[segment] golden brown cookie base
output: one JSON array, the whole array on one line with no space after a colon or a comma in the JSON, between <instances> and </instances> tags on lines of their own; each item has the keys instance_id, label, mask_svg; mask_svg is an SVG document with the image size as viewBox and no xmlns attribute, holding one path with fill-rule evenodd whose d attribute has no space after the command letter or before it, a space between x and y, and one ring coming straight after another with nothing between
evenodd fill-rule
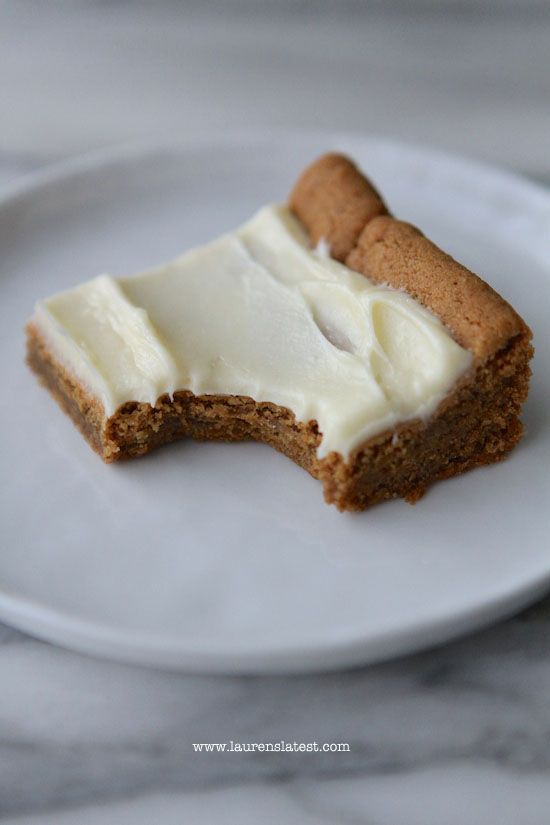
<instances>
[{"instance_id":1,"label":"golden brown cookie base","mask_svg":"<svg viewBox=\"0 0 550 825\"><path fill-rule=\"evenodd\" d=\"M477 367L474 373L448 396L427 425L417 421L402 425L398 430L384 433L368 441L345 462L336 452L319 461L316 454L320 438L316 422L300 423L289 410L270 403L256 403L250 398L235 396L195 396L187 391L176 392L173 401L164 395L153 409L149 404L132 402L124 404L111 418L105 419L101 405L55 360L37 329L31 324L28 328L28 363L61 406L70 416L94 449L108 462L142 455L161 445L186 437L202 440L238 441L251 439L266 443L283 453L323 483L325 499L342 510L362 510L384 499L402 497L415 502L433 481L455 475L471 468L500 460L519 440L522 430L518 417L528 387L530 347L528 339L519 336L487 363Z\"/></svg>"},{"instance_id":2,"label":"golden brown cookie base","mask_svg":"<svg viewBox=\"0 0 550 825\"><path fill-rule=\"evenodd\" d=\"M32 323L27 328L27 362L60 405L69 415L93 448L107 463L146 454L157 447L187 437L202 440L240 441L257 440L269 444L316 476L316 450L320 440L315 421L308 425L298 422L288 409L269 403L257 403L245 396L197 396L186 390L176 392L172 401L167 395L161 397L154 408L146 403L126 402L107 420L104 415L102 405L87 392L55 359L39 331Z\"/></svg>"}]
</instances>

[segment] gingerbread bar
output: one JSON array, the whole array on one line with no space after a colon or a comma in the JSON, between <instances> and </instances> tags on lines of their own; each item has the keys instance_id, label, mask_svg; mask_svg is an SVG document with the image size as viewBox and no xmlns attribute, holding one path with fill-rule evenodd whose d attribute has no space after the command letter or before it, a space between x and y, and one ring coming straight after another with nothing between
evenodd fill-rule
<instances>
[{"instance_id":1,"label":"gingerbread bar","mask_svg":"<svg viewBox=\"0 0 550 825\"><path fill-rule=\"evenodd\" d=\"M307 169L295 185L288 206L266 206L244 226L155 269L129 277L102 276L39 303L28 327L28 363L105 462L134 457L180 438L239 441L249 438L271 444L322 482L326 501L343 510L362 510L387 498L402 497L414 503L433 482L503 458L521 438L520 411L528 392L531 333L524 321L494 290L431 243L419 230L392 217L376 190L346 157L329 153Z\"/></svg>"}]
</instances>

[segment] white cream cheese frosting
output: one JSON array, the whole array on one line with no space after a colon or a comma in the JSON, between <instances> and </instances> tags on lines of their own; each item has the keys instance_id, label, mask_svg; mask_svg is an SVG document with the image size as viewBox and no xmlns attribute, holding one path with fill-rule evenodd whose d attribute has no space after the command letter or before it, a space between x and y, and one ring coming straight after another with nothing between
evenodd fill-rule
<instances>
[{"instance_id":1,"label":"white cream cheese frosting","mask_svg":"<svg viewBox=\"0 0 550 825\"><path fill-rule=\"evenodd\" d=\"M454 341L440 321L407 294L374 283L330 258L322 245L312 251L302 227L285 206L266 206L241 228L159 267L129 277L113 278L106 274L38 303L34 319L57 357L102 403L107 417L128 400L154 404L161 395L184 389L197 394L241 395L289 408L299 421L317 420L322 438L317 452L321 459L333 450L345 456L366 439L412 418L428 418L471 364L471 354Z\"/></svg>"}]
</instances>

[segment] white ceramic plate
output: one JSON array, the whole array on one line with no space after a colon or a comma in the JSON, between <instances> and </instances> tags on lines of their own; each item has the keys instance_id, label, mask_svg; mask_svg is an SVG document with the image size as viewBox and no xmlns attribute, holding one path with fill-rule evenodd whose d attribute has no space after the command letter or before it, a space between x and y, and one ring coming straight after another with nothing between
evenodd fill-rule
<instances>
[{"instance_id":1,"label":"white ceramic plate","mask_svg":"<svg viewBox=\"0 0 550 825\"><path fill-rule=\"evenodd\" d=\"M2 550L0 554L0 618L33 634L80 650L150 665L213 672L301 671L339 667L381 659L443 641L514 611L543 592L550 580L548 498L549 434L543 423L549 399L548 305L550 269L550 196L527 182L463 160L386 141L338 135L287 135L174 147L134 147L88 157L39 176L7 194L0 205L2 405ZM535 329L538 352L534 384L526 412L527 436L508 461L435 486L415 508L396 500L359 515L343 515L323 503L321 486L288 460L264 446L180 443L120 466L104 466L23 364L23 327L36 299L107 270L116 274L147 267L238 224L264 202L284 198L300 169L328 148L346 150L370 173L398 215L416 222L442 246L484 276L515 305Z\"/></svg>"}]
</instances>

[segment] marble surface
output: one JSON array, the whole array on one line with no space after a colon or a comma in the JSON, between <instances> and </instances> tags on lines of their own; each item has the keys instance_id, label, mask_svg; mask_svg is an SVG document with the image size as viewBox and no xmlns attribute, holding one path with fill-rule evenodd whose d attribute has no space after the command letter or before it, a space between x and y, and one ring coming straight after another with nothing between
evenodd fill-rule
<instances>
[{"instance_id":1,"label":"marble surface","mask_svg":"<svg viewBox=\"0 0 550 825\"><path fill-rule=\"evenodd\" d=\"M12 151L65 153L136 137L189 135L238 127L324 127L362 130L456 150L532 172L550 172L548 137L550 130L550 73L548 69L550 6L546 0L342 0L226 0L222 2L127 2L6 0L0 4L0 110L3 114L0 147Z\"/></svg>"},{"instance_id":2,"label":"marble surface","mask_svg":"<svg viewBox=\"0 0 550 825\"><path fill-rule=\"evenodd\" d=\"M269 811L274 821L376 823L380 825L498 822L502 825L545 825L550 797L550 603L549 599L522 616L450 646L382 665L324 676L292 677L194 677L144 670L82 657L38 642L6 628L0 634L0 822L100 823L202 821L253 822L255 810ZM350 742L350 753L318 754L195 754L191 743L230 741L287 741Z\"/></svg>"},{"instance_id":3,"label":"marble surface","mask_svg":"<svg viewBox=\"0 0 550 825\"><path fill-rule=\"evenodd\" d=\"M201 822L251 823L259 820L293 823L367 823L371 825L457 825L497 822L501 825L547 825L550 802L550 602L548 598L521 616L446 647L383 665L323 676L258 678L208 678L149 671L83 657L34 640L6 627L0 627L0 823L75 825ZM323 3L324 14L316 21L314 3L284 4L264 17L247 2L235 2L236 17L210 7L203 17L193 2L184 21L177 4L54 2L48 4L23 1L0 4L0 109L4 114L0 136L0 187L52 159L127 137L244 125L345 125L427 142L498 161L548 181L549 75L544 73L550 22L545 3L497 3L498 13L489 14L489 4L446 3L442 13L429 3L399 4ZM349 754L195 754L192 742L349 741Z\"/></svg>"}]
</instances>

